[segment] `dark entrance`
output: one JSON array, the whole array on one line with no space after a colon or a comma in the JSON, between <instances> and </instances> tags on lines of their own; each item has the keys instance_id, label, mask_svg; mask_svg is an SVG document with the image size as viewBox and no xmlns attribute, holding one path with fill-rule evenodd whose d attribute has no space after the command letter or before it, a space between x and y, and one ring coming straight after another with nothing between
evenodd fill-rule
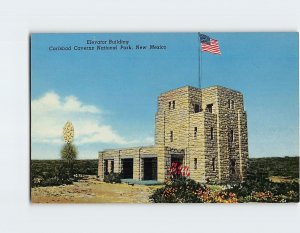
<instances>
[{"instance_id":1,"label":"dark entrance","mask_svg":"<svg viewBox=\"0 0 300 233\"><path fill-rule=\"evenodd\" d=\"M104 175L107 175L108 173L108 160L104 160Z\"/></svg>"},{"instance_id":2,"label":"dark entrance","mask_svg":"<svg viewBox=\"0 0 300 233\"><path fill-rule=\"evenodd\" d=\"M171 165L175 162L176 162L180 165L184 164L183 163L183 155L171 155Z\"/></svg>"},{"instance_id":3,"label":"dark entrance","mask_svg":"<svg viewBox=\"0 0 300 233\"><path fill-rule=\"evenodd\" d=\"M122 166L122 178L125 179L132 179L133 177L133 159L131 158L127 158L129 159L123 159L121 160Z\"/></svg>"},{"instance_id":4,"label":"dark entrance","mask_svg":"<svg viewBox=\"0 0 300 233\"><path fill-rule=\"evenodd\" d=\"M157 180L157 158L145 158L143 159L144 169L144 180Z\"/></svg>"},{"instance_id":5,"label":"dark entrance","mask_svg":"<svg viewBox=\"0 0 300 233\"><path fill-rule=\"evenodd\" d=\"M231 159L230 162L230 170L232 175L235 175L236 172L235 167L236 163L235 159Z\"/></svg>"}]
</instances>

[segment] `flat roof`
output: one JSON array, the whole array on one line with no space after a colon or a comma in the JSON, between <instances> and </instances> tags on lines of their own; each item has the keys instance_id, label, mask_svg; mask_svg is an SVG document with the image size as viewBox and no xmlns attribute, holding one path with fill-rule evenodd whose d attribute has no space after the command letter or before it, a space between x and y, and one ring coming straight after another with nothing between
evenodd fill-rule
<instances>
[{"instance_id":1,"label":"flat roof","mask_svg":"<svg viewBox=\"0 0 300 233\"><path fill-rule=\"evenodd\" d=\"M98 151L99 153L113 151L119 151L130 150L134 150L146 148L154 148L155 146L156 145L152 145L148 146L143 146L127 147L121 148L105 149L101 151Z\"/></svg>"},{"instance_id":2,"label":"flat roof","mask_svg":"<svg viewBox=\"0 0 300 233\"><path fill-rule=\"evenodd\" d=\"M202 90L215 89L213 88L221 89L225 89L227 90L236 92L240 93L242 92L229 88L218 85L215 85L203 88L194 87L194 86L187 85L185 86L180 87L170 90L169 90L160 94L161 95L162 95L176 91L182 89L191 89Z\"/></svg>"}]
</instances>

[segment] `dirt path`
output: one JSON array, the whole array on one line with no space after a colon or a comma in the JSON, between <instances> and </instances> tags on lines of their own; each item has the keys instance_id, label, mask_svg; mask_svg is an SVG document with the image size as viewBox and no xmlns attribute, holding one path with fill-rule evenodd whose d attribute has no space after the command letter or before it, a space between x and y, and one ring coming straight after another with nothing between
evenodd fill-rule
<instances>
[{"instance_id":1,"label":"dirt path","mask_svg":"<svg viewBox=\"0 0 300 233\"><path fill-rule=\"evenodd\" d=\"M87 178L87 179L76 182L72 185L59 186L41 187L32 188L31 199L33 203L149 203L149 197L159 186L147 186L137 185L133 186L125 184L110 184L101 182L96 179L92 177Z\"/></svg>"}]
</instances>

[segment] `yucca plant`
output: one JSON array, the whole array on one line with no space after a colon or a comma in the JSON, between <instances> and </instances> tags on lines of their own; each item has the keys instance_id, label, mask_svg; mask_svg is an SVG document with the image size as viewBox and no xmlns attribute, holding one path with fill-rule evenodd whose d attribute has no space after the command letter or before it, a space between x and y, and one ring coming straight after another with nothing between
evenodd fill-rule
<instances>
[{"instance_id":1,"label":"yucca plant","mask_svg":"<svg viewBox=\"0 0 300 233\"><path fill-rule=\"evenodd\" d=\"M69 171L70 176L73 177L73 168L74 160L76 159L77 155L77 150L75 146L71 143L65 143L61 150L61 158L66 161L68 165Z\"/></svg>"},{"instance_id":2,"label":"yucca plant","mask_svg":"<svg viewBox=\"0 0 300 233\"><path fill-rule=\"evenodd\" d=\"M77 156L77 150L75 146L72 143L74 136L74 128L71 122L67 122L64 127L63 130L63 136L66 143L64 145L61 150L61 158L67 162L69 170L69 174L73 179L73 163Z\"/></svg>"}]
</instances>

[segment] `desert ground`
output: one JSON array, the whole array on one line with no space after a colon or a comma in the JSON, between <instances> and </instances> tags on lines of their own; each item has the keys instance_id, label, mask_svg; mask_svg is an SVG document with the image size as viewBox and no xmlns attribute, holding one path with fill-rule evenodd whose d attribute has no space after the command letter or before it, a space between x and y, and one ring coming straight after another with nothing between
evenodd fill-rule
<instances>
[{"instance_id":1,"label":"desert ground","mask_svg":"<svg viewBox=\"0 0 300 233\"><path fill-rule=\"evenodd\" d=\"M51 186L41 187L35 187L31 189L31 203L52 203L56 204L63 203L150 203L149 196L157 189L162 187L162 185L149 186L141 185L115 184L105 183L97 180L96 176L90 175L83 179L70 185ZM289 179L285 177L277 176L273 176L268 179L277 183L293 182L300 182L300 179ZM221 191L224 187L217 185L209 185L209 188L213 191Z\"/></svg>"},{"instance_id":2,"label":"desert ground","mask_svg":"<svg viewBox=\"0 0 300 233\"><path fill-rule=\"evenodd\" d=\"M95 178L97 176L88 176L88 177L71 185L54 186L42 187L36 187L31 189L31 199L32 203L149 203L149 197L156 189L162 186L154 186L134 185L134 186L126 184L112 184L101 182Z\"/></svg>"},{"instance_id":3,"label":"desert ground","mask_svg":"<svg viewBox=\"0 0 300 233\"><path fill-rule=\"evenodd\" d=\"M150 203L149 197L154 191L163 186L154 186L119 184L112 184L101 182L96 178L98 167L98 160L76 160L74 166L76 173L85 178L71 185L49 186L44 186L50 184L57 175L60 168L64 165L61 160L32 160L31 165L31 202L34 203ZM300 182L299 177L299 157L272 157L268 158L249 158L249 174L253 177L264 178L268 177L273 183L283 183L287 184L293 182ZM212 191L220 191L225 187L215 185L208 185ZM275 193L278 188L281 190L285 187L273 187ZM39 183L40 179L44 182ZM254 185L253 188L258 188ZM288 193L285 193L290 197Z\"/></svg>"}]
</instances>

